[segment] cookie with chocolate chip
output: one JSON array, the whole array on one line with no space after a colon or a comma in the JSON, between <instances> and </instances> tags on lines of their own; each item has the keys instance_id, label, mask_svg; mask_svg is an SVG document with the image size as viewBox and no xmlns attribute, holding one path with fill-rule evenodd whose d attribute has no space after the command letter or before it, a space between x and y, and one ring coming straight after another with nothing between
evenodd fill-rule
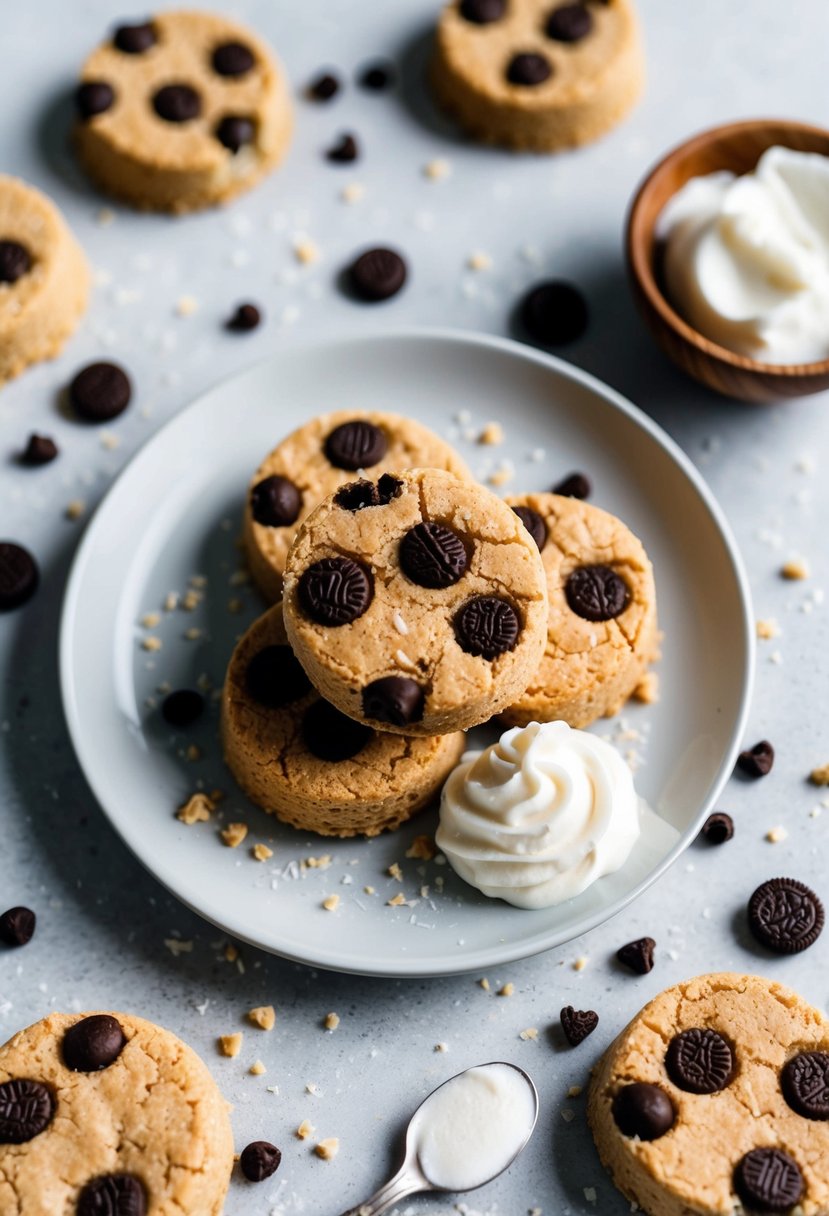
<instances>
[{"instance_id":1,"label":"cookie with chocolate chip","mask_svg":"<svg viewBox=\"0 0 829 1216\"><path fill-rule=\"evenodd\" d=\"M53 1014L17 1034L0 1049L0 1212L86 1216L108 1213L137 1216L220 1216L233 1167L233 1142L227 1107L202 1060L172 1033L130 1014L101 1013Z\"/></svg>"},{"instance_id":2,"label":"cookie with chocolate chip","mask_svg":"<svg viewBox=\"0 0 829 1216\"><path fill-rule=\"evenodd\" d=\"M56 207L44 194L16 178L0 174L0 385L19 374L30 364L57 356L86 310L89 288L89 270L84 254Z\"/></svg>"},{"instance_id":3,"label":"cookie with chocolate chip","mask_svg":"<svg viewBox=\"0 0 829 1216\"><path fill-rule=\"evenodd\" d=\"M362 476L372 481L376 495L382 474L415 467L444 469L462 478L471 477L465 464L448 443L416 421L380 411L338 411L315 418L280 442L256 471L249 488L243 528L244 548L253 579L269 601L280 599L287 553L302 522L319 503L340 487Z\"/></svg>"},{"instance_id":4,"label":"cookie with chocolate chip","mask_svg":"<svg viewBox=\"0 0 829 1216\"><path fill-rule=\"evenodd\" d=\"M547 603L545 573L536 544L514 512L486 488L439 470L416 469L344 485L305 520L288 555L285 577L285 618L289 639L312 682L340 711L359 721L404 734L431 735L457 731L486 721L522 693L542 657L546 635Z\"/></svg>"},{"instance_id":5,"label":"cookie with chocolate chip","mask_svg":"<svg viewBox=\"0 0 829 1216\"><path fill-rule=\"evenodd\" d=\"M407 740L348 718L317 695L287 642L281 604L277 604L254 623L238 644L229 665L222 700L222 735L226 761L239 785L253 802L295 828L330 836L378 835L383 830L396 828L433 799L462 753L465 738L460 733Z\"/></svg>"},{"instance_id":6,"label":"cookie with chocolate chip","mask_svg":"<svg viewBox=\"0 0 829 1216\"><path fill-rule=\"evenodd\" d=\"M483 142L548 153L586 143L604 134L624 118L641 93L644 80L644 57L633 0L450 0L438 22L431 81L437 100L471 136Z\"/></svg>"},{"instance_id":7,"label":"cookie with chocolate chip","mask_svg":"<svg viewBox=\"0 0 829 1216\"><path fill-rule=\"evenodd\" d=\"M103 190L140 208L181 213L223 202L254 185L281 160L289 144L292 122L291 105L284 73L267 44L248 29L217 14L192 10L160 13L140 25L120 25L86 60L76 92L75 142L79 158L90 176Z\"/></svg>"},{"instance_id":8,"label":"cookie with chocolate chip","mask_svg":"<svg viewBox=\"0 0 829 1216\"><path fill-rule=\"evenodd\" d=\"M626 1197L648 1216L717 1216L731 1212L829 1213L829 1181L824 1164L829 1154L829 1020L789 988L758 976L725 973L698 977L667 990L650 1002L610 1046L594 1072L588 1099L588 1117L601 1159Z\"/></svg>"},{"instance_id":9,"label":"cookie with chocolate chip","mask_svg":"<svg viewBox=\"0 0 829 1216\"><path fill-rule=\"evenodd\" d=\"M502 714L508 724L524 726L532 721L564 720L573 727L584 728L600 717L616 714L640 684L650 663L658 656L656 596L652 566L641 543L618 518L577 498L544 492L507 498L539 548L547 579L549 607L545 653L522 696Z\"/></svg>"}]
</instances>

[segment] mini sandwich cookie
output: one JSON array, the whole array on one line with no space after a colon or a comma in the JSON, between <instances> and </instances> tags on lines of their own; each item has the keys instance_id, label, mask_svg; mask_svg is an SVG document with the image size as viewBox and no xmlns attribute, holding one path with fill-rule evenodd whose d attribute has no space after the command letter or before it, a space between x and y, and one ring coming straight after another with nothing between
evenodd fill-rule
<instances>
[{"instance_id":1,"label":"mini sandwich cookie","mask_svg":"<svg viewBox=\"0 0 829 1216\"><path fill-rule=\"evenodd\" d=\"M546 580L537 547L513 511L483 487L435 470L415 470L345 485L306 519L290 552L285 575L285 616L288 636L303 667L321 694L352 718L406 734L433 735L463 729L485 721L516 699L527 685L543 654L547 619Z\"/></svg>"},{"instance_id":2,"label":"mini sandwich cookie","mask_svg":"<svg viewBox=\"0 0 829 1216\"><path fill-rule=\"evenodd\" d=\"M513 726L562 719L573 727L584 728L599 717L616 714L641 682L648 664L657 657L658 643L655 588L651 564L640 541L615 516L577 499L550 494L532 494L506 499L538 545L545 570L549 600L546 649L522 696L503 713L504 720Z\"/></svg>"},{"instance_id":3,"label":"mini sandwich cookie","mask_svg":"<svg viewBox=\"0 0 829 1216\"><path fill-rule=\"evenodd\" d=\"M431 738L405 739L398 735L378 731L348 718L318 696L287 643L280 603L255 622L237 646L229 666L222 700L222 728L225 758L239 785L255 803L296 828L334 836L374 835L398 826L433 799L464 750L462 733Z\"/></svg>"},{"instance_id":4,"label":"mini sandwich cookie","mask_svg":"<svg viewBox=\"0 0 829 1216\"><path fill-rule=\"evenodd\" d=\"M793 991L767 979L749 975L719 974L700 977L669 989L649 1003L612 1044L596 1068L589 1093L588 1116L601 1159L626 1197L650 1216L730 1216L738 1212L827 1216L829 1207L829 1021Z\"/></svg>"},{"instance_id":5,"label":"mini sandwich cookie","mask_svg":"<svg viewBox=\"0 0 829 1216\"><path fill-rule=\"evenodd\" d=\"M631 0L586 0L576 3L552 3L548 0L454 0L445 8L438 26L432 79L437 98L475 139L516 148L549 152L586 143L604 134L624 117L643 89L644 62L637 20Z\"/></svg>"},{"instance_id":6,"label":"mini sandwich cookie","mask_svg":"<svg viewBox=\"0 0 829 1216\"><path fill-rule=\"evenodd\" d=\"M8 1216L218 1216L222 1211L233 1163L233 1144L227 1106L201 1059L173 1034L142 1019L122 1013L53 1014L16 1035L0 1049L0 1212Z\"/></svg>"},{"instance_id":7,"label":"mini sandwich cookie","mask_svg":"<svg viewBox=\"0 0 829 1216\"><path fill-rule=\"evenodd\" d=\"M219 15L195 11L165 12L142 24L121 26L86 60L77 92L76 148L87 171L102 189L140 208L183 213L223 201L252 186L280 160L288 145L292 122L290 101L282 71L266 44L246 28Z\"/></svg>"},{"instance_id":8,"label":"mini sandwich cookie","mask_svg":"<svg viewBox=\"0 0 829 1216\"><path fill-rule=\"evenodd\" d=\"M415 467L444 469L464 479L471 477L466 465L451 447L431 431L413 420L382 412L337 411L316 418L284 439L263 462L251 482L244 519L244 544L249 567L256 583L269 602L281 598L286 557L300 524L314 508L340 486L365 472L375 479L382 474Z\"/></svg>"},{"instance_id":9,"label":"mini sandwich cookie","mask_svg":"<svg viewBox=\"0 0 829 1216\"><path fill-rule=\"evenodd\" d=\"M86 308L89 285L89 271L82 251L56 207L46 196L15 178L0 175L0 384L18 374L31 363L56 356L76 326Z\"/></svg>"}]
</instances>

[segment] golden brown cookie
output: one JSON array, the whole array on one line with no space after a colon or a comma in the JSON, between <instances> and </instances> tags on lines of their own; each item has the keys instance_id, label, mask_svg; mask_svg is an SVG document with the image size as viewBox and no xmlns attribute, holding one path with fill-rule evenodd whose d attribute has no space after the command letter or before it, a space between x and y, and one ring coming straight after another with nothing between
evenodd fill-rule
<instances>
[{"instance_id":1,"label":"golden brown cookie","mask_svg":"<svg viewBox=\"0 0 829 1216\"><path fill-rule=\"evenodd\" d=\"M454 0L446 6L438 24L432 74L433 88L438 100L476 140L520 149L551 152L593 141L618 123L638 99L644 82L644 59L636 14L631 0L584 0L578 3L552 3L547 0Z\"/></svg>"},{"instance_id":2,"label":"golden brown cookie","mask_svg":"<svg viewBox=\"0 0 829 1216\"><path fill-rule=\"evenodd\" d=\"M222 733L226 761L242 789L255 803L298 829L336 836L374 835L397 827L434 798L464 749L463 734L411 739L373 729L347 718L317 695L289 647L283 621L281 604L276 605L254 623L238 644L229 665L222 700Z\"/></svg>"},{"instance_id":3,"label":"golden brown cookie","mask_svg":"<svg viewBox=\"0 0 829 1216\"><path fill-rule=\"evenodd\" d=\"M523 692L544 651L547 613L546 579L536 545L514 512L484 487L440 471L423 469L381 476L376 483L365 480L343 486L306 519L289 554L285 576L285 619L289 640L308 675L321 694L352 718L406 734L433 735L463 729L487 720Z\"/></svg>"},{"instance_id":4,"label":"golden brown cookie","mask_svg":"<svg viewBox=\"0 0 829 1216\"><path fill-rule=\"evenodd\" d=\"M742 1211L827 1216L829 1209L829 1021L790 989L762 977L727 973L702 976L666 990L647 1005L612 1044L593 1073L587 1113L601 1159L624 1194L650 1216L731 1216Z\"/></svg>"},{"instance_id":5,"label":"golden brown cookie","mask_svg":"<svg viewBox=\"0 0 829 1216\"><path fill-rule=\"evenodd\" d=\"M574 498L544 493L509 497L506 501L519 515L539 546L547 580L549 612L545 653L522 696L503 713L504 720L512 726L560 719L582 729L600 717L616 714L641 683L648 664L657 657L658 643L655 590L652 567L641 543L620 520L605 511Z\"/></svg>"},{"instance_id":6,"label":"golden brown cookie","mask_svg":"<svg viewBox=\"0 0 829 1216\"><path fill-rule=\"evenodd\" d=\"M88 173L103 190L140 208L185 213L226 200L251 187L277 164L287 150L292 124L291 107L283 72L268 46L249 29L214 13L194 11L162 12L141 25L122 26L85 61L76 98L78 117L75 130L77 152Z\"/></svg>"},{"instance_id":7,"label":"golden brown cookie","mask_svg":"<svg viewBox=\"0 0 829 1216\"><path fill-rule=\"evenodd\" d=\"M170 1032L130 1014L90 1014L52 1014L14 1036L0 1051L0 1212L5 1216L95 1216L99 1213L129 1213L134 1216L220 1216L233 1164L233 1142L227 1107L205 1065L194 1052Z\"/></svg>"},{"instance_id":8,"label":"golden brown cookie","mask_svg":"<svg viewBox=\"0 0 829 1216\"><path fill-rule=\"evenodd\" d=\"M31 363L56 356L76 326L86 308L89 288L89 271L83 252L56 207L45 195L15 178L0 175L0 384L18 374Z\"/></svg>"},{"instance_id":9,"label":"golden brown cookie","mask_svg":"<svg viewBox=\"0 0 829 1216\"><path fill-rule=\"evenodd\" d=\"M270 602L280 598L287 553L302 522L315 507L339 487L365 472L372 477L413 467L432 467L446 470L462 478L471 477L467 467L451 446L418 422L390 413L374 411L338 411L317 417L288 436L268 456L253 476L246 505L243 532L246 556L255 583Z\"/></svg>"}]
</instances>

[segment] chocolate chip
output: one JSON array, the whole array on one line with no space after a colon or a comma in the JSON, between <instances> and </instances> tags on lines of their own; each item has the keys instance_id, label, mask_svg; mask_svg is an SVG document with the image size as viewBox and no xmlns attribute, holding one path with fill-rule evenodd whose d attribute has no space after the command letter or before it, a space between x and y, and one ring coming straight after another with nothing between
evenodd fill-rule
<instances>
[{"instance_id":1,"label":"chocolate chip","mask_svg":"<svg viewBox=\"0 0 829 1216\"><path fill-rule=\"evenodd\" d=\"M188 689L181 689L172 692L165 697L161 709L162 715L166 722L178 729L190 727L202 714L205 707L205 701L203 696L199 691Z\"/></svg>"},{"instance_id":2,"label":"chocolate chip","mask_svg":"<svg viewBox=\"0 0 829 1216\"><path fill-rule=\"evenodd\" d=\"M153 107L158 116L166 121L178 124L190 121L198 117L201 113L202 106L200 97L196 90L187 84L173 84L164 86L156 92L153 98Z\"/></svg>"},{"instance_id":3,"label":"chocolate chip","mask_svg":"<svg viewBox=\"0 0 829 1216\"><path fill-rule=\"evenodd\" d=\"M215 135L218 141L231 152L235 154L243 147L254 142L256 134L256 128L254 122L249 118L237 115L230 115L222 118L215 128Z\"/></svg>"},{"instance_id":4,"label":"chocolate chip","mask_svg":"<svg viewBox=\"0 0 829 1216\"><path fill-rule=\"evenodd\" d=\"M577 1046L595 1030L598 1024L599 1018L597 1013L591 1010L583 1011L577 1010L572 1006L566 1006L561 1010L560 1017L561 1025L565 1036L570 1046Z\"/></svg>"},{"instance_id":5,"label":"chocolate chip","mask_svg":"<svg viewBox=\"0 0 829 1216\"><path fill-rule=\"evenodd\" d=\"M538 284L527 293L521 307L521 321L530 338L540 345L553 347L573 342L584 334L588 323L588 311L586 302L581 292L573 285L564 281L550 280Z\"/></svg>"},{"instance_id":6,"label":"chocolate chip","mask_svg":"<svg viewBox=\"0 0 829 1216\"><path fill-rule=\"evenodd\" d=\"M409 580L417 585L432 589L445 588L458 582L468 568L469 557L461 536L453 529L435 522L425 521L410 528L400 543L399 556L401 568Z\"/></svg>"},{"instance_id":7,"label":"chocolate chip","mask_svg":"<svg viewBox=\"0 0 829 1216\"><path fill-rule=\"evenodd\" d=\"M238 77L246 74L255 66L255 56L248 46L239 42L227 42L216 47L213 53L211 62L214 71L218 74L225 77Z\"/></svg>"},{"instance_id":8,"label":"chocolate chip","mask_svg":"<svg viewBox=\"0 0 829 1216\"><path fill-rule=\"evenodd\" d=\"M459 7L460 15L466 20L475 24L489 24L501 20L506 13L506 0L461 0Z\"/></svg>"},{"instance_id":9,"label":"chocolate chip","mask_svg":"<svg viewBox=\"0 0 829 1216\"><path fill-rule=\"evenodd\" d=\"M115 102L115 94L111 85L104 81L88 81L79 85L75 92L75 103L76 109L81 119L86 120L91 118L110 109Z\"/></svg>"},{"instance_id":10,"label":"chocolate chip","mask_svg":"<svg viewBox=\"0 0 829 1216\"><path fill-rule=\"evenodd\" d=\"M27 445L20 457L20 462L31 467L40 466L51 462L60 454L57 446L51 438L32 433L29 438Z\"/></svg>"},{"instance_id":11,"label":"chocolate chip","mask_svg":"<svg viewBox=\"0 0 829 1216\"><path fill-rule=\"evenodd\" d=\"M643 1141L652 1141L661 1137L671 1130L676 1118L676 1113L669 1095L660 1086L639 1082L634 1082L623 1087L615 1097L612 1110L615 1122L624 1135L638 1138Z\"/></svg>"},{"instance_id":12,"label":"chocolate chip","mask_svg":"<svg viewBox=\"0 0 829 1216\"><path fill-rule=\"evenodd\" d=\"M316 623L336 627L351 623L366 612L373 597L373 583L370 575L364 567L350 558L334 557L320 560L306 569L299 580L299 600L307 613Z\"/></svg>"},{"instance_id":13,"label":"chocolate chip","mask_svg":"<svg viewBox=\"0 0 829 1216\"><path fill-rule=\"evenodd\" d=\"M546 542L548 533L546 524L542 516L530 507L520 506L513 508L514 513L518 516L525 528L530 534L541 552Z\"/></svg>"},{"instance_id":14,"label":"chocolate chip","mask_svg":"<svg viewBox=\"0 0 829 1216\"><path fill-rule=\"evenodd\" d=\"M280 1166L282 1154L280 1150L271 1143L264 1141L254 1141L246 1146L243 1150L240 1157L240 1167L246 1179L252 1182L260 1182L272 1176Z\"/></svg>"},{"instance_id":15,"label":"chocolate chip","mask_svg":"<svg viewBox=\"0 0 829 1216\"><path fill-rule=\"evenodd\" d=\"M278 708L301 699L311 690L311 683L290 647L286 645L272 645L258 652L250 661L247 668L245 678L247 692L255 701L270 708Z\"/></svg>"},{"instance_id":16,"label":"chocolate chip","mask_svg":"<svg viewBox=\"0 0 829 1216\"><path fill-rule=\"evenodd\" d=\"M364 724L346 716L325 700L317 700L305 713L302 723L302 737L307 748L315 757L323 761L337 763L353 758L365 748L374 736L374 731Z\"/></svg>"},{"instance_id":17,"label":"chocolate chip","mask_svg":"<svg viewBox=\"0 0 829 1216\"><path fill-rule=\"evenodd\" d=\"M774 878L764 883L754 891L748 906L749 927L756 940L770 950L781 955L799 953L814 944L823 929L824 921L824 909L821 900L808 886L796 880L787 878Z\"/></svg>"},{"instance_id":18,"label":"chocolate chip","mask_svg":"<svg viewBox=\"0 0 829 1216\"><path fill-rule=\"evenodd\" d=\"M457 641L461 648L471 655L491 660L515 648L520 632L520 621L516 610L508 601L492 596L476 596L467 601L456 614L453 622Z\"/></svg>"},{"instance_id":19,"label":"chocolate chip","mask_svg":"<svg viewBox=\"0 0 829 1216\"><path fill-rule=\"evenodd\" d=\"M329 433L324 444L324 451L327 458L334 467L351 471L370 468L382 461L386 454L388 447L387 437L381 428L365 420L354 420L339 425Z\"/></svg>"},{"instance_id":20,"label":"chocolate chip","mask_svg":"<svg viewBox=\"0 0 829 1216\"><path fill-rule=\"evenodd\" d=\"M734 832L734 824L731 816L723 812L714 812L707 819L701 830L701 834L708 843L714 845L720 845L732 839Z\"/></svg>"},{"instance_id":21,"label":"chocolate chip","mask_svg":"<svg viewBox=\"0 0 829 1216\"><path fill-rule=\"evenodd\" d=\"M424 708L425 696L423 688L414 680L408 677L390 676L373 681L363 689L362 698L363 713L367 718L402 728L422 720Z\"/></svg>"},{"instance_id":22,"label":"chocolate chip","mask_svg":"<svg viewBox=\"0 0 829 1216\"><path fill-rule=\"evenodd\" d=\"M325 154L329 161L342 164L351 163L357 159L359 154L358 146L355 137L350 134L343 134L338 141L327 150Z\"/></svg>"},{"instance_id":23,"label":"chocolate chip","mask_svg":"<svg viewBox=\"0 0 829 1216\"><path fill-rule=\"evenodd\" d=\"M95 1014L84 1018L74 1024L66 1031L63 1041L63 1060L70 1070L80 1072L96 1072L110 1066L120 1055L127 1041L120 1023L113 1016L106 1014Z\"/></svg>"},{"instance_id":24,"label":"chocolate chip","mask_svg":"<svg viewBox=\"0 0 829 1216\"><path fill-rule=\"evenodd\" d=\"M251 506L253 517L258 524L269 527L284 527L293 524L298 517L302 506L302 495L297 486L288 478L278 475L272 475L255 484L251 492Z\"/></svg>"},{"instance_id":25,"label":"chocolate chip","mask_svg":"<svg viewBox=\"0 0 829 1216\"><path fill-rule=\"evenodd\" d=\"M0 241L0 283L14 283L31 269L31 257L26 247L14 240L4 239Z\"/></svg>"},{"instance_id":26,"label":"chocolate chip","mask_svg":"<svg viewBox=\"0 0 829 1216\"><path fill-rule=\"evenodd\" d=\"M773 746L768 740L762 740L749 749L740 753L737 760L737 767L746 775L755 779L767 776L773 766L775 755Z\"/></svg>"},{"instance_id":27,"label":"chocolate chip","mask_svg":"<svg viewBox=\"0 0 829 1216\"><path fill-rule=\"evenodd\" d=\"M557 495L584 500L588 498L591 492L591 484L587 476L579 472L573 472L553 486L552 492Z\"/></svg>"},{"instance_id":28,"label":"chocolate chip","mask_svg":"<svg viewBox=\"0 0 829 1216\"><path fill-rule=\"evenodd\" d=\"M805 1118L815 1120L829 1120L829 1053L816 1051L799 1053L787 1062L781 1073L781 1086L784 1097L789 1106L798 1114Z\"/></svg>"},{"instance_id":29,"label":"chocolate chip","mask_svg":"<svg viewBox=\"0 0 829 1216\"><path fill-rule=\"evenodd\" d=\"M261 321L261 311L256 305L249 303L244 303L239 305L226 323L226 329L235 332L248 332L257 328Z\"/></svg>"},{"instance_id":30,"label":"chocolate chip","mask_svg":"<svg viewBox=\"0 0 829 1216\"><path fill-rule=\"evenodd\" d=\"M310 98L317 101L326 102L333 98L338 92L340 88L339 80L332 73L325 73L316 78L308 87L308 94Z\"/></svg>"},{"instance_id":31,"label":"chocolate chip","mask_svg":"<svg viewBox=\"0 0 829 1216\"><path fill-rule=\"evenodd\" d=\"M13 542L0 542L0 612L11 610L22 605L34 595L39 582L39 571L34 558L27 550Z\"/></svg>"},{"instance_id":32,"label":"chocolate chip","mask_svg":"<svg viewBox=\"0 0 829 1216\"><path fill-rule=\"evenodd\" d=\"M79 1196L77 1206L77 1216L146 1216L147 1208L146 1192L142 1183L134 1175L122 1173L102 1176L94 1179L85 1186Z\"/></svg>"},{"instance_id":33,"label":"chocolate chip","mask_svg":"<svg viewBox=\"0 0 829 1216\"><path fill-rule=\"evenodd\" d=\"M69 399L74 410L84 420L95 423L109 421L120 415L128 406L132 393L130 379L120 366L109 362L97 362L89 365L76 374L69 387Z\"/></svg>"},{"instance_id":34,"label":"chocolate chip","mask_svg":"<svg viewBox=\"0 0 829 1216\"><path fill-rule=\"evenodd\" d=\"M570 609L577 615L591 622L607 621L620 615L629 603L629 591L626 583L617 573L604 564L578 567L572 571L565 583L565 595Z\"/></svg>"},{"instance_id":35,"label":"chocolate chip","mask_svg":"<svg viewBox=\"0 0 829 1216\"><path fill-rule=\"evenodd\" d=\"M553 70L549 60L542 54L530 52L516 54L509 63L506 73L506 78L510 83L525 87L534 87L540 85L550 78Z\"/></svg>"},{"instance_id":36,"label":"chocolate chip","mask_svg":"<svg viewBox=\"0 0 829 1216\"><path fill-rule=\"evenodd\" d=\"M731 1044L721 1035L711 1028L691 1028L674 1036L669 1045L665 1060L667 1071L671 1079L678 1088L693 1094L710 1094L725 1089L735 1076L736 1065Z\"/></svg>"},{"instance_id":37,"label":"chocolate chip","mask_svg":"<svg viewBox=\"0 0 829 1216\"><path fill-rule=\"evenodd\" d=\"M358 77L358 84L362 87L374 92L384 91L395 83L395 70L392 64L385 63L374 63L364 68Z\"/></svg>"},{"instance_id":38,"label":"chocolate chip","mask_svg":"<svg viewBox=\"0 0 829 1216\"><path fill-rule=\"evenodd\" d=\"M399 495L404 483L391 474L382 474L376 484L364 479L344 485L334 494L334 501L344 510L355 511L368 507L388 505L391 500Z\"/></svg>"},{"instance_id":39,"label":"chocolate chip","mask_svg":"<svg viewBox=\"0 0 829 1216\"><path fill-rule=\"evenodd\" d=\"M349 279L353 292L365 302L381 302L397 294L403 288L407 275L407 267L403 258L396 252L387 248L378 247L365 252L354 261L348 271Z\"/></svg>"},{"instance_id":40,"label":"chocolate chip","mask_svg":"<svg viewBox=\"0 0 829 1216\"><path fill-rule=\"evenodd\" d=\"M25 906L16 906L5 911L0 917L0 939L9 946L18 947L25 945L30 941L34 934L36 926L36 916L34 912Z\"/></svg>"},{"instance_id":41,"label":"chocolate chip","mask_svg":"<svg viewBox=\"0 0 829 1216\"><path fill-rule=\"evenodd\" d=\"M550 14L546 28L547 36L554 40L569 43L574 43L580 41L590 33L593 27L593 20L589 11L584 3L568 3L557 8Z\"/></svg>"},{"instance_id":42,"label":"chocolate chip","mask_svg":"<svg viewBox=\"0 0 829 1216\"><path fill-rule=\"evenodd\" d=\"M24 1144L40 1134L51 1122L55 1108L55 1101L50 1090L40 1082L27 1079L13 1079L0 1084L0 1144Z\"/></svg>"},{"instance_id":43,"label":"chocolate chip","mask_svg":"<svg viewBox=\"0 0 829 1216\"><path fill-rule=\"evenodd\" d=\"M157 40L156 32L152 22L130 25L122 25L116 29L113 41L116 48L124 53L131 54L142 54L156 44Z\"/></svg>"},{"instance_id":44,"label":"chocolate chip","mask_svg":"<svg viewBox=\"0 0 829 1216\"><path fill-rule=\"evenodd\" d=\"M780 1150L771 1148L758 1148L747 1153L738 1164L734 1173L735 1188L743 1202L753 1212L786 1212L801 1200L804 1190L803 1176L797 1162L788 1154Z\"/></svg>"},{"instance_id":45,"label":"chocolate chip","mask_svg":"<svg viewBox=\"0 0 829 1216\"><path fill-rule=\"evenodd\" d=\"M644 937L626 944L618 950L616 956L620 963L639 975L647 974L652 970L654 963L654 951L656 943L652 937Z\"/></svg>"}]
</instances>

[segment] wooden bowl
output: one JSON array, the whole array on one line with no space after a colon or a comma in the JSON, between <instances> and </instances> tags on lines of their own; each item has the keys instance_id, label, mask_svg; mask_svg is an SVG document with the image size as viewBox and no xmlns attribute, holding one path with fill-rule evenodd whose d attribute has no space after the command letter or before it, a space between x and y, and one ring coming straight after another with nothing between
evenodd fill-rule
<instances>
[{"instance_id":1,"label":"wooden bowl","mask_svg":"<svg viewBox=\"0 0 829 1216\"><path fill-rule=\"evenodd\" d=\"M765 402L815 393L829 388L829 359L798 365L768 364L733 352L699 334L676 312L663 293L657 274L658 245L655 234L656 223L665 204L690 178L728 169L739 175L752 171L763 153L771 146L781 145L791 149L829 155L829 130L789 120L754 120L731 123L698 134L669 153L649 174L635 196L627 220L626 249L629 272L637 304L659 345L682 370L718 393L749 402Z\"/></svg>"}]
</instances>

